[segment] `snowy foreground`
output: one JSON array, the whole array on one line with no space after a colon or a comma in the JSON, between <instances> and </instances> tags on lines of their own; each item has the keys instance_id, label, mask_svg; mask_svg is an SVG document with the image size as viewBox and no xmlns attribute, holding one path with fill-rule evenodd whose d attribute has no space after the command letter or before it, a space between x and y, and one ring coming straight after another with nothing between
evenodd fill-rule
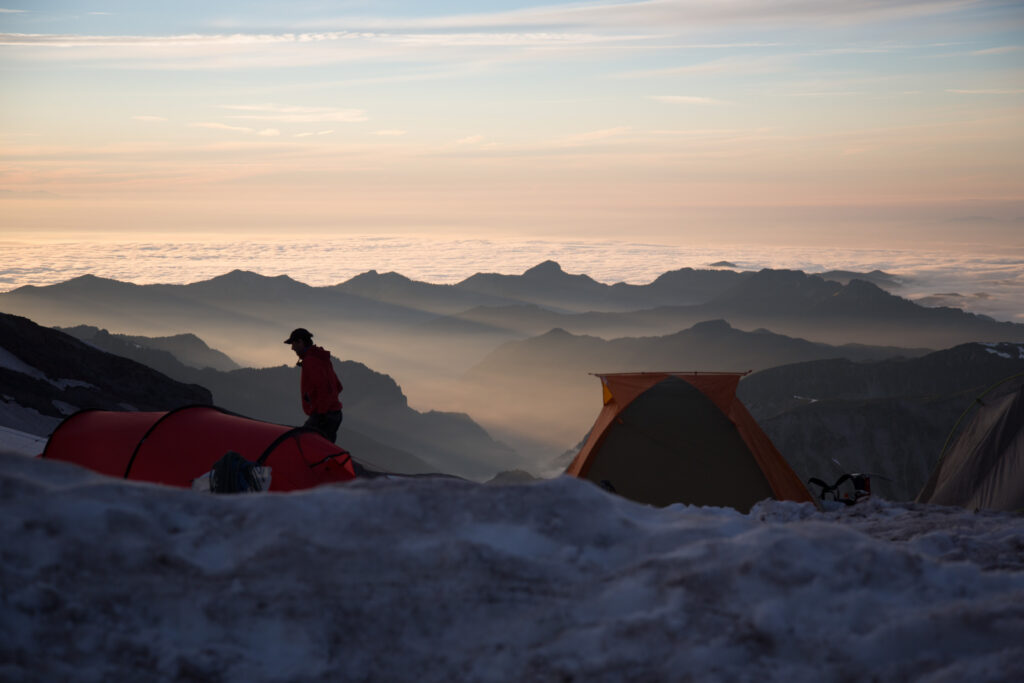
<instances>
[{"instance_id":1,"label":"snowy foreground","mask_svg":"<svg viewBox=\"0 0 1024 683\"><path fill-rule=\"evenodd\" d=\"M824 513L806 505L764 502L746 516L724 508L644 508L570 477L526 485L491 486L436 479L364 482L297 493L220 496L107 479L69 465L1 454L0 681L1024 681L1024 517L877 501Z\"/></svg>"}]
</instances>

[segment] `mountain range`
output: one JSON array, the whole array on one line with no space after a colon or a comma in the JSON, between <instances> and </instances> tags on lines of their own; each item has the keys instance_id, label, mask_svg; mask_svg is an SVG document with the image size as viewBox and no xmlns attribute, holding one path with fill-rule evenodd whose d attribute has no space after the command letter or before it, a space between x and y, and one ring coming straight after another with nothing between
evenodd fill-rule
<instances>
[{"instance_id":1,"label":"mountain range","mask_svg":"<svg viewBox=\"0 0 1024 683\"><path fill-rule=\"evenodd\" d=\"M549 260L516 276L482 272L450 286L418 282L398 274L369 271L334 286L311 287L286 276L267 277L240 270L186 285L137 285L88 276L45 287L23 287L0 295L0 310L25 316L45 325L59 325L94 345L140 361L180 381L206 386L217 405L260 418L299 424L303 418L290 398L297 380L290 349L280 343L295 326L313 330L315 342L331 350L345 382L346 428L362 449L411 472L438 469L478 478L498 470L517 468L536 471L580 437L600 407L599 386L589 373L654 370L764 370L814 361L824 376L873 363L927 358L931 352L974 342L1012 342L1024 339L1024 326L948 308L928 308L885 291L899 288L899 279L885 272L810 274L787 270L736 271L728 268L669 271L646 285L606 284L567 272ZM806 408L780 394L773 398L781 412L761 414L769 422ZM826 400L874 401L897 395L898 381L882 397L833 397Z\"/></svg>"},{"instance_id":2,"label":"mountain range","mask_svg":"<svg viewBox=\"0 0 1024 683\"><path fill-rule=\"evenodd\" d=\"M410 350L396 344L393 339L414 336L427 353L444 352L454 339L443 318L450 316L459 336L469 330L465 322L477 323L476 331L488 335L487 344L537 335L554 328L608 338L672 334L705 320L724 319L737 329L769 329L777 333L825 343L941 348L976 340L1003 341L1024 338L1024 325L1002 322L950 308L927 308L889 293L872 282L892 282L884 273L836 275L847 283L797 271L777 270L745 271L683 269L666 273L647 285L602 284L584 275L567 274L555 262L545 262L518 275L478 274L452 286L417 282L394 273L367 272L337 286L311 287L285 276L265 277L242 270L188 285L137 285L87 276L44 287L24 287L0 294L0 310L27 316L45 325L95 325L117 333L157 336L192 332L246 366L272 364L270 340L300 324L345 347L345 356L385 371L406 367ZM462 371L482 358L477 354L446 354Z\"/></svg>"}]
</instances>

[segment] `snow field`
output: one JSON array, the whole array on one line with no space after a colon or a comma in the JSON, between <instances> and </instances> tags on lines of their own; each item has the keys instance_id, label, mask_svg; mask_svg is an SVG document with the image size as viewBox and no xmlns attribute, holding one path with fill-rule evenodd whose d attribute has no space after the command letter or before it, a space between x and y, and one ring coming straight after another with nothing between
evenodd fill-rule
<instances>
[{"instance_id":1,"label":"snow field","mask_svg":"<svg viewBox=\"0 0 1024 683\"><path fill-rule=\"evenodd\" d=\"M806 681L837 680L1011 681L1024 678L1024 516L877 501L823 513L810 505L764 501L746 515L728 509L675 506L661 510L635 504L569 477L525 485L490 486L435 479L362 482L295 493L218 496L110 479L61 463L0 454L0 526L2 530L0 678L7 680L210 680L237 681L352 680Z\"/></svg>"}]
</instances>

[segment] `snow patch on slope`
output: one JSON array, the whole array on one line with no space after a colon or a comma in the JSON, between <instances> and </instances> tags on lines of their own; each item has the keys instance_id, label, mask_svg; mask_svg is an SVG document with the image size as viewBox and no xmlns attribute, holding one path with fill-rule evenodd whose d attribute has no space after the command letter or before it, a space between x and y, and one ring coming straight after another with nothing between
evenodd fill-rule
<instances>
[{"instance_id":1,"label":"snow patch on slope","mask_svg":"<svg viewBox=\"0 0 1024 683\"><path fill-rule=\"evenodd\" d=\"M27 363L4 347L0 347L0 367L25 375L35 379L47 382L57 388L63 390L74 387L97 388L92 384L80 380L68 379L52 379L41 371Z\"/></svg>"}]
</instances>

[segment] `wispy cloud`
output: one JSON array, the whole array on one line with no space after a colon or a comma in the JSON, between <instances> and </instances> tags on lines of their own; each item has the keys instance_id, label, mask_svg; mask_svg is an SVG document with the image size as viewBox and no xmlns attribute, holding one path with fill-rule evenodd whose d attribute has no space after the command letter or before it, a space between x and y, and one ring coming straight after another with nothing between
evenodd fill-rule
<instances>
[{"instance_id":1,"label":"wispy cloud","mask_svg":"<svg viewBox=\"0 0 1024 683\"><path fill-rule=\"evenodd\" d=\"M333 130L325 130L321 131L311 132L306 132L295 134L294 137L299 138L309 137L330 135L336 132Z\"/></svg>"},{"instance_id":2,"label":"wispy cloud","mask_svg":"<svg viewBox=\"0 0 1024 683\"><path fill-rule=\"evenodd\" d=\"M866 92L857 90L815 90L813 91L797 91L785 93L786 97L805 98L824 99L836 97L847 97L864 96Z\"/></svg>"},{"instance_id":3,"label":"wispy cloud","mask_svg":"<svg viewBox=\"0 0 1024 683\"><path fill-rule=\"evenodd\" d=\"M689 75L762 74L782 72L790 68L794 61L794 56L775 56L755 58L751 57L729 57L691 64L668 67L621 72L612 76L626 79L668 77L672 76Z\"/></svg>"},{"instance_id":4,"label":"wispy cloud","mask_svg":"<svg viewBox=\"0 0 1024 683\"><path fill-rule=\"evenodd\" d=\"M725 104L725 101L710 97L696 96L668 95L651 95L649 99L671 104L711 105L716 105Z\"/></svg>"},{"instance_id":5,"label":"wispy cloud","mask_svg":"<svg viewBox=\"0 0 1024 683\"><path fill-rule=\"evenodd\" d=\"M473 135L457 140L455 144L462 145L476 145L481 143L484 141L484 137L481 135Z\"/></svg>"},{"instance_id":6,"label":"wispy cloud","mask_svg":"<svg viewBox=\"0 0 1024 683\"><path fill-rule=\"evenodd\" d=\"M234 126L218 122L198 122L190 124L191 127L244 133L251 134L259 132L252 128L239 126Z\"/></svg>"},{"instance_id":7,"label":"wispy cloud","mask_svg":"<svg viewBox=\"0 0 1024 683\"><path fill-rule=\"evenodd\" d=\"M230 35L190 34L159 36L56 34L37 34L3 33L0 37L0 44L10 46L25 46L73 48L80 47L122 47L135 46L158 47L213 45L264 45L270 43L285 43L306 42L302 37L294 34L234 34ZM319 40L329 40L331 36L322 36Z\"/></svg>"},{"instance_id":8,"label":"wispy cloud","mask_svg":"<svg viewBox=\"0 0 1024 683\"><path fill-rule=\"evenodd\" d=\"M227 118L236 120L269 121L288 123L358 122L363 122L368 120L366 112L360 109L339 109L323 107L283 106L270 104L262 105L222 105L224 109L246 113L228 115Z\"/></svg>"},{"instance_id":9,"label":"wispy cloud","mask_svg":"<svg viewBox=\"0 0 1024 683\"><path fill-rule=\"evenodd\" d=\"M223 123L215 122L197 122L190 124L191 127L200 128L205 128L223 130L232 130L242 132L251 132L252 129L244 127L232 126Z\"/></svg>"},{"instance_id":10,"label":"wispy cloud","mask_svg":"<svg viewBox=\"0 0 1024 683\"><path fill-rule=\"evenodd\" d=\"M979 50L971 52L971 55L979 56L1001 54L1007 54L1024 50L1024 45L1012 45L1008 46L1002 46Z\"/></svg>"},{"instance_id":11,"label":"wispy cloud","mask_svg":"<svg viewBox=\"0 0 1024 683\"><path fill-rule=\"evenodd\" d=\"M109 67L122 69L157 68L188 70L274 67L279 68L296 67L354 61L401 53L405 48L387 44L382 37L361 33L296 34L292 33L187 34L171 35L122 35L24 34L0 33L0 45L10 47L14 59L42 59L50 63L63 61L76 63L99 62Z\"/></svg>"},{"instance_id":12,"label":"wispy cloud","mask_svg":"<svg viewBox=\"0 0 1024 683\"><path fill-rule=\"evenodd\" d=\"M637 50L737 49L777 45L770 42L747 41L699 43L691 40L699 30L805 24L851 25L908 17L938 15L974 5L977 0L866 0L854 3L789 0L780 3L761 0L655 0L565 3L522 9L434 16L379 17L352 15L294 21L282 32L259 30L239 19L203 23L203 27L217 26L221 32L166 35L0 34L0 44L20 48L11 52L12 59L41 59L73 63L96 62L118 69L158 68L179 70L289 68L383 59L402 60L409 64L484 64L503 59L550 59L553 53L600 55L608 51ZM651 77L698 73L764 73L781 67L766 60L734 60L623 74L627 77Z\"/></svg>"},{"instance_id":13,"label":"wispy cloud","mask_svg":"<svg viewBox=\"0 0 1024 683\"><path fill-rule=\"evenodd\" d=\"M231 34L127 35L33 34L0 33L0 45L37 49L56 48L76 51L67 54L57 53L51 56L69 59L107 59L130 56L159 62L180 60L184 57L222 58L226 55L248 55L249 62L260 64L257 58L269 50L275 50L272 63L281 64L283 50L290 50L290 60L298 64L323 63L361 59L395 53L421 52L425 50L478 49L596 48L603 44L638 43L651 39L649 34L603 34L575 32L538 32L516 31L490 32L429 32L330 31L314 33L235 33Z\"/></svg>"},{"instance_id":14,"label":"wispy cloud","mask_svg":"<svg viewBox=\"0 0 1024 683\"><path fill-rule=\"evenodd\" d=\"M761 0L734 0L728 3L717 0L646 0L638 2L605 2L569 3L504 11L425 17L341 17L300 22L295 26L305 28L356 25L363 29L380 30L459 30L510 27L530 28L543 27L590 28L653 27L707 25L780 23L829 21L848 24L940 14L977 4L975 0L870 0L855 3L825 2L818 0L789 0L785 2L765 2Z\"/></svg>"},{"instance_id":15,"label":"wispy cloud","mask_svg":"<svg viewBox=\"0 0 1024 683\"><path fill-rule=\"evenodd\" d=\"M16 14L25 13L28 11L20 9L16 9L0 8L0 14Z\"/></svg>"},{"instance_id":16,"label":"wispy cloud","mask_svg":"<svg viewBox=\"0 0 1024 683\"><path fill-rule=\"evenodd\" d=\"M620 137L631 132L632 128L627 125L618 127L589 131L570 136L559 140L557 144L571 146L584 145L596 142L606 141L613 138Z\"/></svg>"},{"instance_id":17,"label":"wispy cloud","mask_svg":"<svg viewBox=\"0 0 1024 683\"><path fill-rule=\"evenodd\" d=\"M957 94L970 95L1019 95L1024 94L1024 89L947 89L946 92Z\"/></svg>"}]
</instances>

